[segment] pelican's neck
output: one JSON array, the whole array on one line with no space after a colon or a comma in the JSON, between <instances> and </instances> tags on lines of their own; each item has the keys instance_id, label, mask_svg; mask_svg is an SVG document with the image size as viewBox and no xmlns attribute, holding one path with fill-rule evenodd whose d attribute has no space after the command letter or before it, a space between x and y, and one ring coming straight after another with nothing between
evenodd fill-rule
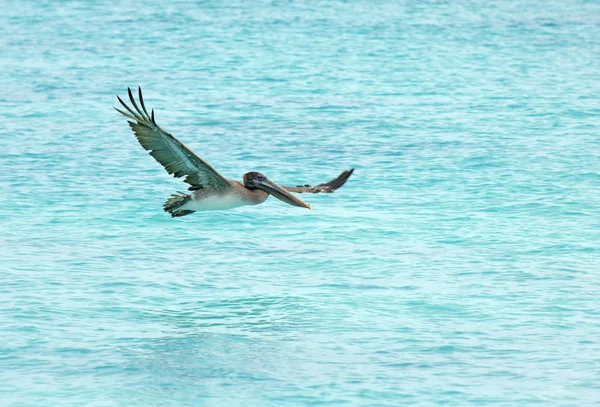
<instances>
[{"instance_id":1,"label":"pelican's neck","mask_svg":"<svg viewBox=\"0 0 600 407\"><path fill-rule=\"evenodd\" d=\"M243 184L237 181L230 181L230 182L234 188L246 205L255 205L260 204L264 202L268 199L269 195L268 193L262 190L257 188L249 189Z\"/></svg>"}]
</instances>

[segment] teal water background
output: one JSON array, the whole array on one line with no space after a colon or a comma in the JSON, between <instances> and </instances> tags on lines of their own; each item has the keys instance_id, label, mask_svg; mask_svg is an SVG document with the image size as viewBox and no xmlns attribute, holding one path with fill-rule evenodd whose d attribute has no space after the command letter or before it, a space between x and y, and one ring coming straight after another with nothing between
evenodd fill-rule
<instances>
[{"instance_id":1,"label":"teal water background","mask_svg":"<svg viewBox=\"0 0 600 407\"><path fill-rule=\"evenodd\" d=\"M0 406L234 406L599 405L600 396L600 3L593 1L386 2L376 1L289 2L285 1L130 2L85 1L41 2L4 0L0 6ZM310 212L270 199L264 205L170 219L161 209L165 198L185 184L171 177L138 145L125 120L112 109L118 95L139 84L144 89L146 105L156 109L157 121L225 175L239 180L246 171L259 170L283 185L326 181L348 167L357 168L347 185L332 195L301 196L315 208Z\"/></svg>"}]
</instances>

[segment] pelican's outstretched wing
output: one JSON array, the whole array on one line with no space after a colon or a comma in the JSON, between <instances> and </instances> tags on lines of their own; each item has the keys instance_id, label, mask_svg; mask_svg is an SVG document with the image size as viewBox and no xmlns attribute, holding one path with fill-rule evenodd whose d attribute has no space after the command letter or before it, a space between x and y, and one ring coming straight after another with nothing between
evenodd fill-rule
<instances>
[{"instance_id":1,"label":"pelican's outstretched wing","mask_svg":"<svg viewBox=\"0 0 600 407\"><path fill-rule=\"evenodd\" d=\"M354 169L353 168L343 172L336 178L326 183L320 184L315 186L307 185L291 187L286 186L282 188L284 188L288 191L298 193L331 193L338 189L345 184L348 179L353 173Z\"/></svg>"},{"instance_id":2,"label":"pelican's outstretched wing","mask_svg":"<svg viewBox=\"0 0 600 407\"><path fill-rule=\"evenodd\" d=\"M118 100L129 113L116 108L115 109L129 119L129 124L138 140L144 149L149 150L151 155L166 169L169 174L173 174L177 178L186 176L184 181L191 185L190 190L205 188L231 188L230 183L207 163L197 156L176 138L156 124L153 110L148 114L142 96L141 88L138 88L138 92L141 109L137 104L129 87L128 93L133 109L126 104L117 96Z\"/></svg>"}]
</instances>

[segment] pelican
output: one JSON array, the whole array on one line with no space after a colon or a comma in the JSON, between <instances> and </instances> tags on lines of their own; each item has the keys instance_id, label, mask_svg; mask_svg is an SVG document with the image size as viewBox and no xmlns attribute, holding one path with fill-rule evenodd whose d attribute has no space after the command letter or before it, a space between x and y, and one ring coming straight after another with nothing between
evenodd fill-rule
<instances>
[{"instance_id":1,"label":"pelican","mask_svg":"<svg viewBox=\"0 0 600 407\"><path fill-rule=\"evenodd\" d=\"M178 192L166 200L163 209L173 217L185 216L197 211L224 210L246 205L256 205L265 202L270 195L293 206L311 209L309 205L291 193L332 193L346 183L355 169L345 170L335 179L319 185L280 186L259 172L248 172L243 177L243 183L225 178L210 165L196 155L175 137L157 125L153 109L148 113L143 100L141 88L138 87L139 107L129 87L128 94L132 107L128 106L117 94L117 99L126 111L114 108L126 117L131 128L142 147L160 163L168 173L177 178L185 177L184 182L190 185L188 189L191 193Z\"/></svg>"}]
</instances>

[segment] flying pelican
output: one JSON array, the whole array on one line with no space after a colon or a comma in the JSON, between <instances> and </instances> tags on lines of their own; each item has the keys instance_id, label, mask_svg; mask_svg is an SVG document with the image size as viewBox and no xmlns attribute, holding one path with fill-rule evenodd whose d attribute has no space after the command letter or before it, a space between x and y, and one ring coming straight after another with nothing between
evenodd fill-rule
<instances>
[{"instance_id":1,"label":"flying pelican","mask_svg":"<svg viewBox=\"0 0 600 407\"><path fill-rule=\"evenodd\" d=\"M243 183L225 178L206 162L197 156L175 137L157 125L153 109L149 115L144 103L141 90L138 86L140 110L129 87L128 93L133 109L118 96L118 100L127 112L114 108L120 113L129 119L128 123L143 148L149 152L166 170L170 174L177 178L185 176L184 182L190 184L189 194L179 191L171 196L164 204L164 210L174 217L184 216L198 211L231 209L240 206L262 204L271 195L293 206L311 209L311 205L304 202L291 193L331 193L343 186L355 169L345 170L336 178L328 182L314 186L304 185L291 187L278 185L259 172L248 172L243 177Z\"/></svg>"}]
</instances>

